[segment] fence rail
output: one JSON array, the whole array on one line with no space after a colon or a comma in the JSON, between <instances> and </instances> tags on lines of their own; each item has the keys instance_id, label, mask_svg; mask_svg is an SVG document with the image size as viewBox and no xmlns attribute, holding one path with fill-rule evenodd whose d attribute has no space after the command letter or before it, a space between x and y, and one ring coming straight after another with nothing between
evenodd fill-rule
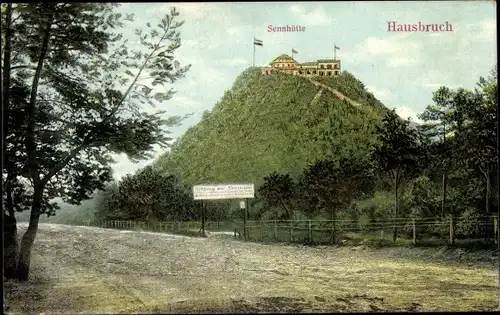
<instances>
[{"instance_id":1,"label":"fence rail","mask_svg":"<svg viewBox=\"0 0 500 315\"><path fill-rule=\"evenodd\" d=\"M466 242L492 243L497 241L498 225L498 219L495 215L489 217L475 218L473 222L463 219L449 218L445 220L438 218L399 218L365 222L358 220L288 220L246 221L246 226L243 220L225 221L205 221L205 231L212 232L225 232L213 234L227 235L252 241L329 244L336 243L393 243L394 229L398 232L396 242L406 244L427 244L442 245ZM193 235L202 234L202 222L185 221L151 222L108 220L80 222L75 224L106 228L149 231Z\"/></svg>"}]
</instances>

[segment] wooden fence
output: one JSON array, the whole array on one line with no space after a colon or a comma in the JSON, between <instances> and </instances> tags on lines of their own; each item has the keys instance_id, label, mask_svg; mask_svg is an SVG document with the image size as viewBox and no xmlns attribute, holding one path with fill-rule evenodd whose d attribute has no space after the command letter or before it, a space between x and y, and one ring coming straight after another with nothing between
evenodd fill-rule
<instances>
[{"instance_id":1,"label":"wooden fence","mask_svg":"<svg viewBox=\"0 0 500 315\"><path fill-rule=\"evenodd\" d=\"M498 225L498 218L492 216L477 219L472 223L462 219L455 219L451 217L446 220L438 218L402 218L386 220L377 220L369 222L361 222L357 220L285 220L263 221L247 221L245 226L244 220L224 221L211 221L205 222L205 231L212 232L225 232L218 234L226 236L230 234L235 237L251 241L329 244L336 243L391 243L393 239L394 226L397 231L397 242L408 244L429 244L442 245L469 242L492 243L497 241ZM84 225L125 230L136 230L193 235L201 234L201 222L188 221L150 222L107 220L93 222L80 222Z\"/></svg>"},{"instance_id":2,"label":"wooden fence","mask_svg":"<svg viewBox=\"0 0 500 315\"><path fill-rule=\"evenodd\" d=\"M402 218L363 223L358 220L314 220L264 221L248 221L246 227L246 235L248 240L265 242L274 241L280 242L325 244L340 243L386 243L393 242L394 228L396 228L397 234L397 243L416 244L443 245L467 242L490 243L497 242L498 224L498 217L491 216L477 219L473 224L467 220L450 217L446 220L431 218L418 219L414 218Z\"/></svg>"}]
</instances>

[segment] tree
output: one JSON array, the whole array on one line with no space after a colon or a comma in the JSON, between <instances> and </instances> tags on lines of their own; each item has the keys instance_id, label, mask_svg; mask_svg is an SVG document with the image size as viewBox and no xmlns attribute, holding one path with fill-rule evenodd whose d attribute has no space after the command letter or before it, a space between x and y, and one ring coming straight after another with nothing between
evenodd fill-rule
<instances>
[{"instance_id":1,"label":"tree","mask_svg":"<svg viewBox=\"0 0 500 315\"><path fill-rule=\"evenodd\" d=\"M303 198L314 207L308 211L312 211L314 208L330 213L334 232L335 230L335 222L338 210L349 205L354 199L362 197L370 193L373 189L374 179L372 168L365 162L352 158L342 158L338 161L328 160L320 160L308 167L304 172L300 181L300 185L305 193ZM335 232L332 235L332 243L335 243Z\"/></svg>"},{"instance_id":2,"label":"tree","mask_svg":"<svg viewBox=\"0 0 500 315\"><path fill-rule=\"evenodd\" d=\"M194 205L187 189L181 185L179 179L175 176L163 173L155 169L151 166L147 166L133 175L127 175L121 180L115 190L111 190L111 197L107 200L103 200L105 203L101 209L101 214L108 218L124 220L144 220L148 221L163 220L174 220L195 219Z\"/></svg>"},{"instance_id":3,"label":"tree","mask_svg":"<svg viewBox=\"0 0 500 315\"><path fill-rule=\"evenodd\" d=\"M131 16L124 17L112 11L114 4L74 4L70 3L54 4L45 3L16 5L16 23L10 22L16 36L9 37L5 32L5 47L11 47L15 55L3 59L3 71L8 72L11 82L10 86L2 85L4 93L12 89L12 81L17 80L28 86L29 94L21 103L10 96L7 108L19 108L24 115L17 119L17 125L25 128L9 130L7 134L19 134L19 142L23 144L16 152L8 152L12 157L20 153L25 159L17 171L30 181L31 192L26 195L30 198L30 219L29 226L22 239L16 275L21 281L28 278L31 249L37 232L40 214L52 211L50 204L44 201L57 196L70 203L79 204L81 200L88 199L96 189L103 189L105 183L111 180L111 153L124 153L134 160L150 157L155 144L168 145L170 138L166 136L164 128L180 123L180 117L163 118L164 111L149 115L139 104L153 104L165 101L171 98L173 91L160 92L160 87L167 83L173 83L184 75L190 66L182 67L174 59L174 53L180 46L180 36L177 29L184 23L174 21L178 15L174 8L155 28L148 23L149 32L145 34L140 30L135 31L141 45L149 51L128 49L126 40L122 40L122 36L111 32L114 28L123 26L124 20L132 20Z\"/></svg>"},{"instance_id":4,"label":"tree","mask_svg":"<svg viewBox=\"0 0 500 315\"><path fill-rule=\"evenodd\" d=\"M442 144L434 146L435 157L433 161L440 164L442 171L442 198L441 215L443 216L447 213L446 208L446 200L448 184L448 174L449 170L452 166L454 150L449 146L455 142L447 141L447 138L453 135L456 130L458 121L456 121L457 115L455 99L456 94L446 87L441 87L434 93L433 98L435 105L429 105L423 113L418 116L428 124L422 126L428 137L437 142L436 138L442 138Z\"/></svg>"},{"instance_id":5,"label":"tree","mask_svg":"<svg viewBox=\"0 0 500 315\"><path fill-rule=\"evenodd\" d=\"M492 192L492 184L494 172L497 166L498 153L497 152L497 109L498 105L497 76L497 71L495 67L488 79L481 77L478 84L478 88L474 92L459 90L458 101L460 104L460 110L463 115L464 119L463 127L458 135L460 143L460 150L461 160L465 166L478 170L484 176L485 188L485 214L491 214Z\"/></svg>"},{"instance_id":6,"label":"tree","mask_svg":"<svg viewBox=\"0 0 500 315\"><path fill-rule=\"evenodd\" d=\"M286 219L292 219L293 213L290 209L290 203L294 196L295 188L295 184L292 179L288 174L281 174L274 172L268 176L264 178L265 183L259 188L258 192L265 202L267 206L274 207L279 207L284 210Z\"/></svg>"},{"instance_id":7,"label":"tree","mask_svg":"<svg viewBox=\"0 0 500 315\"><path fill-rule=\"evenodd\" d=\"M410 127L410 121L401 119L393 109L384 117L382 125L377 128L377 135L379 143L373 152L373 158L380 170L387 173L395 194L393 237L394 243L397 238L397 225L396 221L399 214L399 199L401 190L409 180L415 178L421 168L424 155L422 150L423 138L415 128Z\"/></svg>"}]
</instances>

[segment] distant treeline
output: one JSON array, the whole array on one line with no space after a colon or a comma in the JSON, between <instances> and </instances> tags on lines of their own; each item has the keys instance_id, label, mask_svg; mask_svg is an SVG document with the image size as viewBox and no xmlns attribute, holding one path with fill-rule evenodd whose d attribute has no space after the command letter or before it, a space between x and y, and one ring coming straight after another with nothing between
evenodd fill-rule
<instances>
[{"instance_id":1,"label":"distant treeline","mask_svg":"<svg viewBox=\"0 0 500 315\"><path fill-rule=\"evenodd\" d=\"M487 224L487 229L478 223L482 217L491 216L498 203L496 133L497 87L496 67L488 79L481 78L476 89L472 91L463 89L453 90L443 87L434 93L434 105L429 106L419 117L426 123L417 125L401 119L394 111L389 111L374 132L375 140L367 155L337 155L333 144L331 156L312 163L297 176L284 173L272 172L264 178L256 197L250 204L249 220L264 220L309 218L344 219L371 221L395 218L442 218L447 220L449 216L459 218L471 236L491 234L493 225ZM99 218L131 220L195 220L200 218L199 205L192 200L191 187L182 184L181 179L157 167L149 166L109 187L100 199L96 214ZM208 220L241 219L242 215L236 202L207 202L208 208L206 212ZM397 238L397 230L395 225L392 237Z\"/></svg>"}]
</instances>

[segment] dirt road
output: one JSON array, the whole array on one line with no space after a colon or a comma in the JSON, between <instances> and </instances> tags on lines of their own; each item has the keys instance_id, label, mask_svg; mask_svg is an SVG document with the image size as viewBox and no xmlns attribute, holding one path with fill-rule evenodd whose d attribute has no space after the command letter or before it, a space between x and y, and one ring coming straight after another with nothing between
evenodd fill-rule
<instances>
[{"instance_id":1,"label":"dirt road","mask_svg":"<svg viewBox=\"0 0 500 315\"><path fill-rule=\"evenodd\" d=\"M495 274L492 269L484 267L387 257L374 250L363 248L316 248L280 245L265 245L218 238L195 238L154 233L145 233L86 227L41 224L32 259L32 277L28 283L6 282L6 306L8 312L149 312L153 311L170 312L281 312L364 311L405 310L432 311L487 310L495 307Z\"/></svg>"}]
</instances>

